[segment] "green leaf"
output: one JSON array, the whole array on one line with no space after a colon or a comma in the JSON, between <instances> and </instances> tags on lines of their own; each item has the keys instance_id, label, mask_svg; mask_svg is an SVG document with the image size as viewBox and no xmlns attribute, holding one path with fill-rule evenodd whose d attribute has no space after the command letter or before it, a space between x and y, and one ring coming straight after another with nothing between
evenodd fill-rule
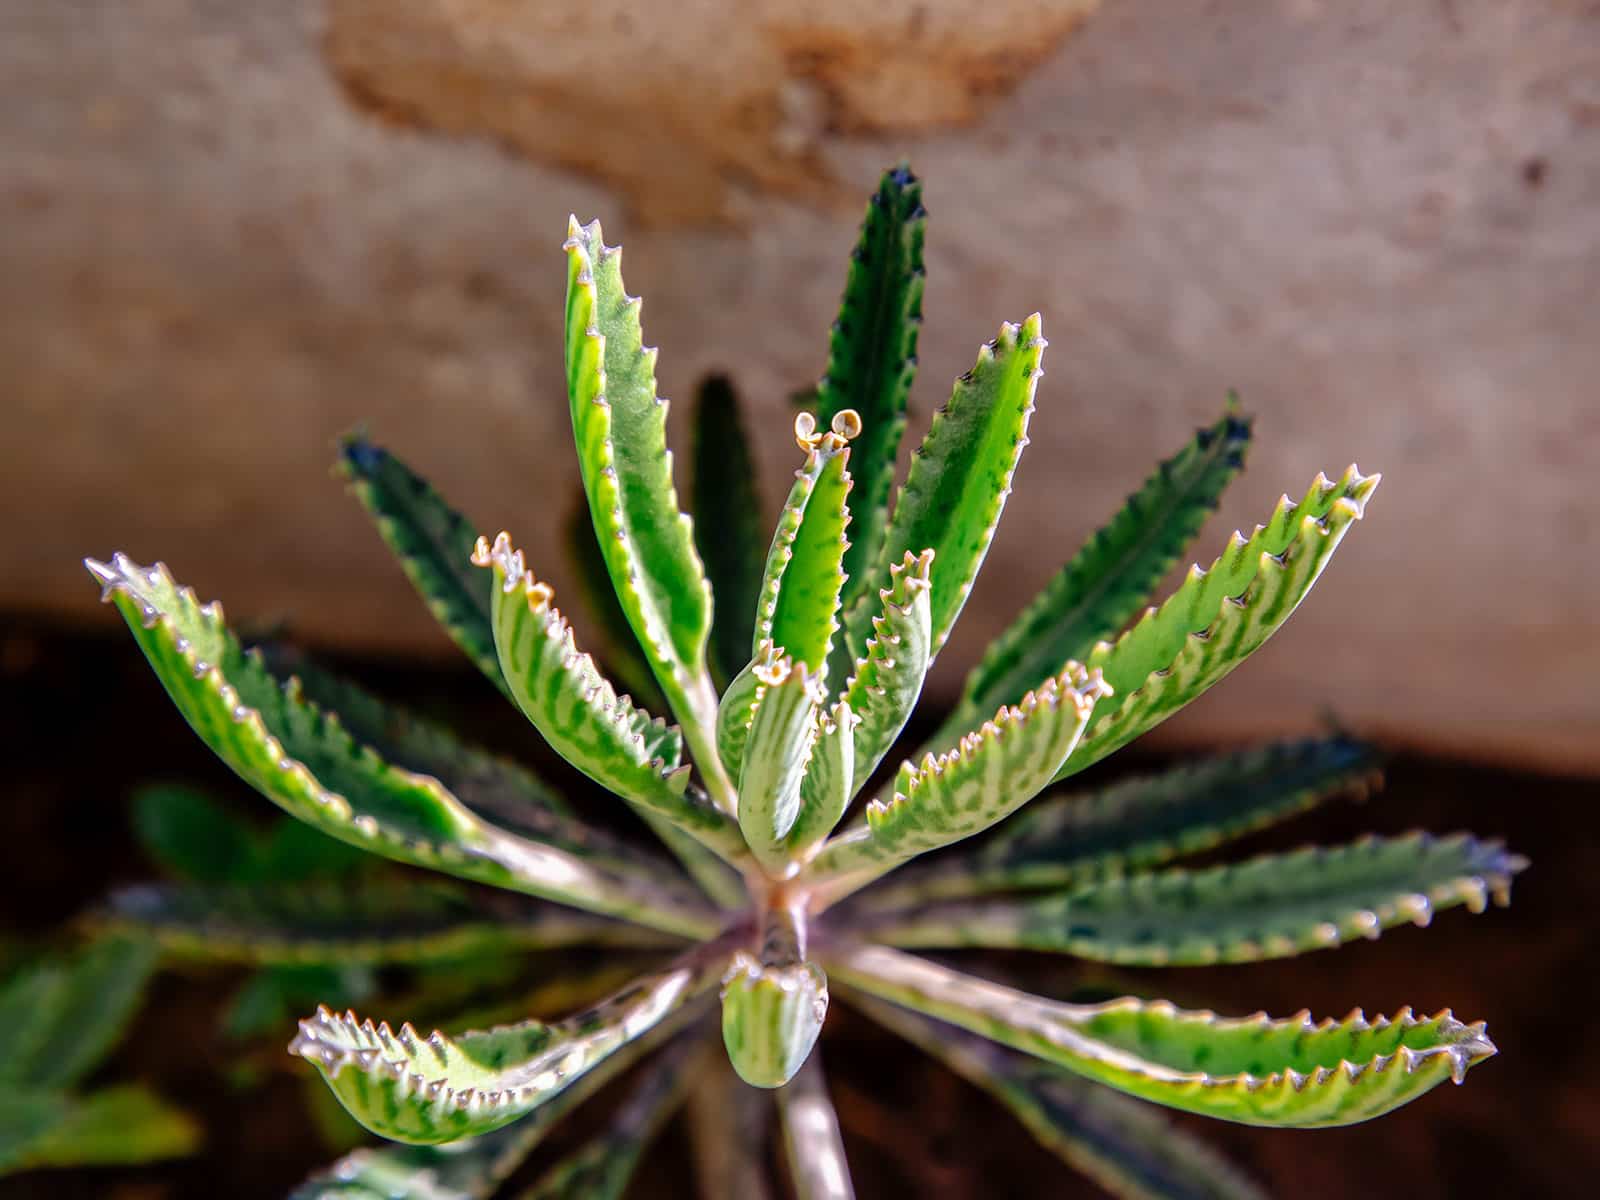
<instances>
[{"instance_id":1,"label":"green leaf","mask_svg":"<svg viewBox=\"0 0 1600 1200\"><path fill-rule=\"evenodd\" d=\"M256 832L202 791L181 785L159 784L141 787L133 795L133 821L135 833L143 849L164 869L176 877L206 883L218 883L236 879L254 869L259 852Z\"/></svg>"},{"instance_id":2,"label":"green leaf","mask_svg":"<svg viewBox=\"0 0 1600 1200\"><path fill-rule=\"evenodd\" d=\"M385 1024L361 1023L352 1012L342 1017L325 1008L303 1022L290 1050L316 1065L352 1116L379 1136L415 1144L438 1144L490 1132L527 1115L601 1061L709 989L721 976L728 959L713 946L701 947L658 973L647 975L592 1008L552 1024L530 1021L451 1037L437 1031L424 1038L408 1024L395 1033Z\"/></svg>"},{"instance_id":3,"label":"green leaf","mask_svg":"<svg viewBox=\"0 0 1600 1200\"><path fill-rule=\"evenodd\" d=\"M591 658L578 649L571 627L554 604L553 591L526 569L522 552L512 549L508 536L502 532L491 546L481 538L473 561L492 569L496 580L494 611L496 643L514 699L552 748L568 762L637 809L660 817L689 833L727 861L739 864L745 857L745 845L734 820L688 788L689 766L681 765L682 739L678 730L636 708L603 677Z\"/></svg>"},{"instance_id":4,"label":"green leaf","mask_svg":"<svg viewBox=\"0 0 1600 1200\"><path fill-rule=\"evenodd\" d=\"M167 952L204 961L274 964L376 965L444 961L483 955L587 945L630 947L663 945L663 935L636 926L506 895L474 892L445 881L384 878L353 881L234 886L141 886L113 892L105 920L153 937Z\"/></svg>"},{"instance_id":5,"label":"green leaf","mask_svg":"<svg viewBox=\"0 0 1600 1200\"><path fill-rule=\"evenodd\" d=\"M18 1152L9 1164L16 1168L137 1165L191 1154L200 1144L201 1131L195 1121L140 1085L121 1085L77 1097L46 1093L19 1105L14 1102L0 1106L0 1171L7 1169L8 1144ZM42 1129L32 1121L51 1109L55 1115ZM28 1128L35 1130L31 1138L19 1140ZM28 1124L15 1124L14 1111Z\"/></svg>"},{"instance_id":6,"label":"green leaf","mask_svg":"<svg viewBox=\"0 0 1600 1200\"><path fill-rule=\"evenodd\" d=\"M809 961L758 961L756 957L739 950L724 982L722 998L722 1033L729 1060L740 1077L753 1087L778 1088L788 1082L810 1054L822 1027L828 1004L827 979L820 967Z\"/></svg>"},{"instance_id":7,"label":"green leaf","mask_svg":"<svg viewBox=\"0 0 1600 1200\"><path fill-rule=\"evenodd\" d=\"M64 1093L52 1092L0 1090L0 1175L26 1167L29 1149L64 1120L73 1100Z\"/></svg>"},{"instance_id":8,"label":"green leaf","mask_svg":"<svg viewBox=\"0 0 1600 1200\"><path fill-rule=\"evenodd\" d=\"M804 665L812 675L822 675L837 626L840 598L845 579L842 567L850 514L846 499L853 483L848 468L848 440L861 428L852 411L847 410L835 418L835 429L816 435L814 418L805 412L796 417L795 438L808 456L797 473L768 553L758 597L751 654L758 656L769 643Z\"/></svg>"},{"instance_id":9,"label":"green leaf","mask_svg":"<svg viewBox=\"0 0 1600 1200\"><path fill-rule=\"evenodd\" d=\"M886 172L870 201L851 260L839 316L831 330L827 370L815 393L819 422L826 428L845 409L860 414L862 429L855 456L856 507L853 541L844 558L846 609L871 592L872 568L881 558L898 449L906 424L907 401L915 374L925 272L922 258L925 218L920 183L903 163Z\"/></svg>"},{"instance_id":10,"label":"green leaf","mask_svg":"<svg viewBox=\"0 0 1600 1200\"><path fill-rule=\"evenodd\" d=\"M1512 877L1527 864L1497 843L1484 843L1462 834L1440 838L1420 833L1393 838L1368 837L1341 847L1311 847L1196 871L1173 869L1094 882L1065 893L994 900L961 900L923 906L868 923L873 939L901 947L998 947L1067 952L1081 958L1141 966L1178 966L1255 961L1337 946L1356 937L1376 938L1384 930L1405 922L1427 925L1433 913L1462 904L1482 912L1491 893L1507 904Z\"/></svg>"},{"instance_id":11,"label":"green leaf","mask_svg":"<svg viewBox=\"0 0 1600 1200\"><path fill-rule=\"evenodd\" d=\"M580 493L579 500L566 524L566 549L583 604L598 625L606 652L602 657L610 670L644 707L664 707L666 702L616 595L605 558L589 513L587 498Z\"/></svg>"},{"instance_id":12,"label":"green leaf","mask_svg":"<svg viewBox=\"0 0 1600 1200\"><path fill-rule=\"evenodd\" d=\"M760 501L754 460L735 391L727 378L715 374L704 379L696 401L693 424L692 507L696 516L695 541L715 598L709 652L714 673L724 684L738 674L749 657L764 561L760 513L765 511Z\"/></svg>"},{"instance_id":13,"label":"green leaf","mask_svg":"<svg viewBox=\"0 0 1600 1200\"><path fill-rule=\"evenodd\" d=\"M699 744L699 730L711 728L716 701L704 668L711 613L711 592L694 546L691 520L679 511L666 444L666 403L655 396L655 350L643 347L638 300L625 294L620 270L621 248L604 246L598 221L581 228L574 217L569 223L566 316L566 370L575 440L591 514L620 604L699 760L709 759ZM713 763L701 760L702 770L714 770Z\"/></svg>"},{"instance_id":14,"label":"green leaf","mask_svg":"<svg viewBox=\"0 0 1600 1200\"><path fill-rule=\"evenodd\" d=\"M836 1111L828 1095L819 1053L813 1053L788 1084L777 1092L787 1159L796 1200L855 1200Z\"/></svg>"},{"instance_id":15,"label":"green leaf","mask_svg":"<svg viewBox=\"0 0 1600 1200\"><path fill-rule=\"evenodd\" d=\"M1174 1125L1155 1108L941 1022L932 1021L909 1010L851 993L849 1001L874 1019L904 1037L989 1094L1010 1110L1041 1144L1115 1196L1138 1200L1266 1200L1266 1193L1208 1145Z\"/></svg>"},{"instance_id":16,"label":"green leaf","mask_svg":"<svg viewBox=\"0 0 1600 1200\"><path fill-rule=\"evenodd\" d=\"M365 1002L377 989L377 978L370 966L358 963L336 964L273 964L252 974L235 994L223 1017L223 1031L229 1038L241 1040L277 1033L294 1021L296 1014L315 1004L343 1007Z\"/></svg>"},{"instance_id":17,"label":"green leaf","mask_svg":"<svg viewBox=\"0 0 1600 1200\"><path fill-rule=\"evenodd\" d=\"M934 416L930 430L913 459L870 578L886 580L890 565L929 546L935 551L931 574L931 650L937 655L961 610L988 549L1024 445L1045 345L1038 313L1019 326L1008 323L980 351L975 367L957 381L950 402ZM853 659L863 655L873 609L870 590L860 596L846 618L845 652Z\"/></svg>"},{"instance_id":18,"label":"green leaf","mask_svg":"<svg viewBox=\"0 0 1600 1200\"><path fill-rule=\"evenodd\" d=\"M618 1109L612 1114L604 1129L545 1173L534 1186L521 1194L523 1200L621 1200L646 1148L682 1102L704 1057L701 1044L681 1042L653 1059Z\"/></svg>"},{"instance_id":19,"label":"green leaf","mask_svg":"<svg viewBox=\"0 0 1600 1200\"><path fill-rule=\"evenodd\" d=\"M1281 742L1215 757L1124 780L1096 791L1039 798L959 856L944 856L895 874L863 895L858 903L878 908L918 906L934 899L968 896L985 892L1067 887L1145 867L1211 848L1304 811L1327 798L1348 791L1363 792L1377 781L1382 756L1372 746L1343 736Z\"/></svg>"},{"instance_id":20,"label":"green leaf","mask_svg":"<svg viewBox=\"0 0 1600 1200\"><path fill-rule=\"evenodd\" d=\"M927 755L919 765L903 762L889 799L875 799L867 805L865 823L829 840L807 869L806 878L820 882L815 912L842 898L897 865L923 853L973 836L1007 817L1043 788L1077 743L1104 688L1098 674L1089 676L1075 663L1024 698L1020 705L1005 709L943 756Z\"/></svg>"},{"instance_id":21,"label":"green leaf","mask_svg":"<svg viewBox=\"0 0 1600 1200\"><path fill-rule=\"evenodd\" d=\"M290 1200L486 1200L498 1187L570 1112L675 1033L693 1006L672 1016L595 1065L523 1119L487 1134L437 1147L394 1143L354 1151L312 1177L293 1193Z\"/></svg>"},{"instance_id":22,"label":"green leaf","mask_svg":"<svg viewBox=\"0 0 1600 1200\"><path fill-rule=\"evenodd\" d=\"M1465 1025L1446 1012L1419 1020L1408 1009L1368 1022L1358 1010L1341 1021L1314 1022L1307 1012L1277 1021L1261 1014L1237 1019L1181 1010L1166 1002L1125 998L1091 1006L1047 1000L965 975L883 946L843 948L826 959L829 972L870 994L958 1026L1143 1099L1211 1117L1249 1124L1304 1128L1346 1125L1375 1117L1417 1097L1449 1078L1461 1083L1469 1067L1496 1053L1481 1024Z\"/></svg>"},{"instance_id":23,"label":"green leaf","mask_svg":"<svg viewBox=\"0 0 1600 1200\"><path fill-rule=\"evenodd\" d=\"M1250 421L1238 417L1232 396L1226 412L1214 425L1200 430L1186 447L1163 463L1106 526L1100 528L993 643L965 681L961 698L944 728L952 736L998 706L1013 703L1040 680L1059 671L1067 661L1085 661L1099 639L1113 636L1134 616L1214 510L1223 491L1242 468L1251 437Z\"/></svg>"},{"instance_id":24,"label":"green leaf","mask_svg":"<svg viewBox=\"0 0 1600 1200\"><path fill-rule=\"evenodd\" d=\"M368 872L378 864L373 857L294 818L285 816L276 821L259 845L251 878L267 882L313 882L352 877ZM236 882L247 877L242 875L235 877Z\"/></svg>"},{"instance_id":25,"label":"green leaf","mask_svg":"<svg viewBox=\"0 0 1600 1200\"><path fill-rule=\"evenodd\" d=\"M855 792L854 733L857 722L847 702L841 700L831 711L818 709L816 732L800 788L800 802L797 816L785 839L786 859L796 862L805 862L837 825Z\"/></svg>"},{"instance_id":26,"label":"green leaf","mask_svg":"<svg viewBox=\"0 0 1600 1200\"><path fill-rule=\"evenodd\" d=\"M434 777L388 763L376 750L353 739L335 717L305 700L297 686L281 686L256 656L246 654L225 624L219 605L200 606L191 591L178 589L163 565L145 569L118 554L111 564L87 564L104 586L103 596L117 606L178 709L199 735L235 772L292 815L337 838L393 859L590 909L687 936L705 936L716 924L696 896L682 885L648 877L501 829L473 814Z\"/></svg>"},{"instance_id":27,"label":"green leaf","mask_svg":"<svg viewBox=\"0 0 1600 1200\"><path fill-rule=\"evenodd\" d=\"M45 1090L70 1087L94 1069L120 1037L137 1008L155 964L155 947L138 939L112 936L99 938L67 960L28 967L0 988L0 1086Z\"/></svg>"},{"instance_id":28,"label":"green leaf","mask_svg":"<svg viewBox=\"0 0 1600 1200\"><path fill-rule=\"evenodd\" d=\"M461 649L488 678L504 691L489 620L489 581L469 567L468 559L476 539L476 528L454 509L421 477L393 455L357 432L341 440L339 469L375 521L380 533L429 609Z\"/></svg>"},{"instance_id":29,"label":"green leaf","mask_svg":"<svg viewBox=\"0 0 1600 1200\"><path fill-rule=\"evenodd\" d=\"M1076 773L1147 731L1226 676L1285 622L1316 581L1353 523L1360 518L1380 476L1361 476L1353 465L1337 484L1319 475L1299 505L1283 496L1270 520L1247 539L1237 532L1208 572L1195 566L1177 591L1113 643L1100 642L1088 659L1088 666L1101 669L1115 696L1109 705L1098 706L1090 730L1056 778Z\"/></svg>"},{"instance_id":30,"label":"green leaf","mask_svg":"<svg viewBox=\"0 0 1600 1200\"><path fill-rule=\"evenodd\" d=\"M788 836L799 817L802 781L817 733L817 717L821 694L820 680L804 664L781 655L771 667L760 672L761 686L752 707L751 724L739 777L739 825L745 840L759 862L774 876L785 875L789 860Z\"/></svg>"},{"instance_id":31,"label":"green leaf","mask_svg":"<svg viewBox=\"0 0 1600 1200\"><path fill-rule=\"evenodd\" d=\"M882 612L871 619L873 632L842 693L858 721L854 733L855 779L859 785L867 781L893 745L916 706L932 656L929 584L934 552L929 548L917 555L907 552L901 562L891 565L889 586L879 593Z\"/></svg>"}]
</instances>

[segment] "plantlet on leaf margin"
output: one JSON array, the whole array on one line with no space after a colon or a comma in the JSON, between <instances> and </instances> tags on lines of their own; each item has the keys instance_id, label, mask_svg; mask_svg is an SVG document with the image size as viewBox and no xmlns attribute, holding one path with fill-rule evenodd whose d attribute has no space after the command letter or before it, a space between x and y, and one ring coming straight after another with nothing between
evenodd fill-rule
<instances>
[{"instance_id":1,"label":"plantlet on leaf margin","mask_svg":"<svg viewBox=\"0 0 1600 1200\"><path fill-rule=\"evenodd\" d=\"M420 962L437 945L483 954L579 944L669 948L652 970L571 1016L447 1035L319 1011L292 1042L362 1124L412 1147L360 1151L305 1184L298 1197L487 1196L566 1108L663 1044L606 1134L546 1176L552 1189L582 1178L616 1196L643 1143L712 1060L691 1043L718 1034L739 1077L779 1094L796 1189L804 1198L848 1196L849 1178L817 1051L831 992L936 1054L1010 1106L1048 1147L1126 1195L1253 1196L1254 1186L1128 1096L1231 1121L1312 1128L1364 1120L1406 1102L1495 1052L1482 1027L1450 1017L1226 1018L1137 997L1079 1005L1031 996L907 953L908 948L1032 948L1114 963L1234 962L1299 953L1505 895L1524 860L1468 835L1382 837L1189 872L1170 861L1279 820L1368 780L1376 755L1343 736L1277 745L1078 794L1050 790L1187 705L1261 646L1301 602L1370 501L1378 476L1319 477L1154 608L1147 595L1186 549L1242 462L1253 432L1235 402L1165 463L1033 600L968 676L954 714L876 796L865 787L900 735L982 565L1026 444L1046 345L1039 315L1002 325L939 411L890 505L921 316L923 208L917 179L897 166L871 198L816 405L794 422L803 459L765 556L743 535L718 544L716 570L747 603L718 611L700 553L722 511L751 503L752 481L695 464L699 531L679 507L640 302L623 291L620 250L574 219L567 238L566 377L598 577L621 678L653 680L670 714L648 712L614 687L506 534L481 538L406 466L360 438L345 449L343 467L426 602L560 756L635 812L677 861L588 827L552 787L342 686L307 687L251 650L161 567L90 563L182 713L223 760L287 812L376 855L595 915L557 923L472 903L470 890L430 909L425 938L366 881L357 926L330 940L261 911L234 915L211 957L310 962L357 944L364 962ZM196 898L158 892L121 916L179 953L206 953ZM696 446L748 463L730 390L718 380L702 405ZM326 706L336 694L358 698L348 724Z\"/></svg>"}]
</instances>

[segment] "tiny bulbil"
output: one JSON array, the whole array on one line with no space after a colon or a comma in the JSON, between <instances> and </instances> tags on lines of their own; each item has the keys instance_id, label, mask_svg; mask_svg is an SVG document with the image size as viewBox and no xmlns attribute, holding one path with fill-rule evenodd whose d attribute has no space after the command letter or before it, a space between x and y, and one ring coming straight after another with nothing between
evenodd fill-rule
<instances>
[{"instance_id":1,"label":"tiny bulbil","mask_svg":"<svg viewBox=\"0 0 1600 1200\"><path fill-rule=\"evenodd\" d=\"M655 956L636 978L565 1017L449 1032L321 1010L303 1020L289 1049L313 1065L356 1120L398 1146L362 1149L304 1184L300 1197L488 1196L565 1111L637 1061L631 1092L598 1139L553 1166L530 1195L618 1196L647 1139L724 1054L742 1081L776 1093L796 1193L810 1199L851 1195L839 1124L828 1101L818 1042L832 1000L854 1006L994 1094L1047 1146L1118 1194L1147 1196L1255 1196L1254 1185L1143 1101L1231 1121L1302 1129L1363 1121L1411 1100L1494 1053L1483 1026L1440 1015L1229 1017L1135 996L1085 1004L1028 994L919 955L924 949L1027 949L1140 966L1241 962L1299 954L1505 896L1522 859L1471 835L1379 837L1193 869L1171 863L1370 783L1378 756L1346 735L1272 744L1078 793L1058 786L1141 735L1235 669L1286 621L1368 507L1377 475L1319 476L1152 608L1147 601L1241 468L1253 432L1232 398L1049 581L969 672L954 708L919 746L904 735L927 674L969 597L1026 447L1046 344L1039 315L1002 325L937 413L897 490L894 471L914 372L923 292L921 184L897 166L870 199L822 377L793 424L801 462L770 539L762 535L750 453L731 389L713 380L695 412L691 518L680 511L654 366L616 249L574 219L566 243L566 385L586 504L574 548L609 649L603 672L510 535L477 530L395 456L359 435L344 444L340 465L425 601L461 648L559 756L638 814L658 846L589 823L557 788L319 670L296 670L244 644L162 566L89 562L187 722L234 771L292 816L375 855L452 878L424 895L402 879L316 925L260 913L231 922L226 957L409 963L454 954L593 945ZM124 916L179 952L204 952L206 914L146 890Z\"/></svg>"}]
</instances>

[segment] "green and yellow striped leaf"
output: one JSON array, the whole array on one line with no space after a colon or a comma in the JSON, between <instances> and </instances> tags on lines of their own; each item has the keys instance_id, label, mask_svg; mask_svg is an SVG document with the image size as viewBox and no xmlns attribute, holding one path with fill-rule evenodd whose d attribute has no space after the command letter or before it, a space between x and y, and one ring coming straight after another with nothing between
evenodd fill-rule
<instances>
[{"instance_id":1,"label":"green and yellow striped leaf","mask_svg":"<svg viewBox=\"0 0 1600 1200\"><path fill-rule=\"evenodd\" d=\"M840 312L831 329L827 369L814 394L819 421L825 428L847 408L860 414L862 433L856 449L857 502L852 544L845 554L846 609L871 591L874 564L880 561L898 449L905 429L908 397L915 375L925 273L922 254L925 220L921 184L903 163L886 172L869 203L848 271Z\"/></svg>"},{"instance_id":2,"label":"green and yellow striped leaf","mask_svg":"<svg viewBox=\"0 0 1600 1200\"><path fill-rule=\"evenodd\" d=\"M1227 411L1214 425L1201 429L1185 447L1158 468L1107 525L1098 530L993 643L965 681L960 701L943 727L951 738L984 714L1015 701L1041 679L1058 672L1067 661L1086 661L1099 640L1116 635L1138 611L1215 509L1223 491L1243 467L1251 435L1250 422L1238 416L1231 396Z\"/></svg>"},{"instance_id":3,"label":"green and yellow striped leaf","mask_svg":"<svg viewBox=\"0 0 1600 1200\"><path fill-rule=\"evenodd\" d=\"M702 381L694 411L691 491L696 545L710 583L714 602L709 651L714 676L724 685L737 675L749 657L764 561L763 507L757 485L756 468L737 396L728 378L715 374Z\"/></svg>"},{"instance_id":4,"label":"green and yellow striped leaf","mask_svg":"<svg viewBox=\"0 0 1600 1200\"><path fill-rule=\"evenodd\" d=\"M1380 476L1362 476L1353 465L1337 483L1319 475L1298 505L1284 496L1269 521L1247 538L1236 532L1223 554L1205 572L1196 565L1176 592L1115 641L1099 643L1087 664L1102 671L1116 698L1098 709L1088 732L1056 778L1064 778L1094 763L1156 725L1223 678L1279 629L1313 586L1353 523L1360 519Z\"/></svg>"},{"instance_id":5,"label":"green and yellow striped leaf","mask_svg":"<svg viewBox=\"0 0 1600 1200\"><path fill-rule=\"evenodd\" d=\"M983 1038L899 1007L851 992L849 1001L880 1023L909 1040L1002 1103L1040 1143L1114 1196L1135 1200L1266 1200L1266 1193L1207 1144L1174 1125L1158 1109L1033 1058L1003 1048Z\"/></svg>"},{"instance_id":6,"label":"green and yellow striped leaf","mask_svg":"<svg viewBox=\"0 0 1600 1200\"><path fill-rule=\"evenodd\" d=\"M219 605L200 605L191 590L178 588L164 566L144 568L117 554L111 564L89 562L107 600L116 605L178 709L207 745L247 782L292 815L341 840L389 858L627 919L678 934L702 937L716 926L710 912L686 885L666 883L491 825L460 802L437 778L387 762L375 749L352 738L336 717L306 700L296 686L282 686L255 655L246 653L226 625Z\"/></svg>"},{"instance_id":7,"label":"green and yellow striped leaf","mask_svg":"<svg viewBox=\"0 0 1600 1200\"><path fill-rule=\"evenodd\" d=\"M822 675L838 624L840 597L845 578L842 567L850 515L847 499L851 486L848 442L861 428L853 410L846 410L834 418L834 427L821 435L815 433L815 419L808 413L800 413L795 422L796 439L807 455L787 499L767 556L757 604L751 654L759 654L764 644L773 644L816 675Z\"/></svg>"},{"instance_id":8,"label":"green and yellow striped leaf","mask_svg":"<svg viewBox=\"0 0 1600 1200\"><path fill-rule=\"evenodd\" d=\"M806 918L797 910L777 909L767 912L762 924L759 955L738 949L722 981L722 1034L730 1063L745 1082L759 1088L779 1088L791 1079L808 1057L821 1031L829 1001L827 978L819 966L806 957Z\"/></svg>"},{"instance_id":9,"label":"green and yellow striped leaf","mask_svg":"<svg viewBox=\"0 0 1600 1200\"><path fill-rule=\"evenodd\" d=\"M948 1022L1140 1098L1206 1116L1248 1124L1301 1128L1337 1126L1364 1121L1407 1103L1446 1080L1463 1081L1469 1068L1496 1052L1481 1023L1466 1025L1446 1013L1419 1019L1408 1009L1369 1021L1358 1010L1340 1021L1314 1022L1307 1012L1276 1020L1261 1014L1236 1019L1178 1009L1169 1003L1126 998L1090 1006L1051 1001L974 978L887 947L863 946L836 951L826 958L827 969L845 983L883 999Z\"/></svg>"},{"instance_id":10,"label":"green and yellow striped leaf","mask_svg":"<svg viewBox=\"0 0 1600 1200\"><path fill-rule=\"evenodd\" d=\"M679 510L666 441L666 402L655 395L655 350L643 346L638 299L625 294L620 268L622 248L604 246L598 221L582 227L572 218L567 241L566 368L571 413L580 466L592 518L620 604L698 759L709 759L709 741L701 746L701 730L708 739L716 704L704 662L711 617L711 592L694 546L691 520ZM715 771L715 761L701 761L702 771Z\"/></svg>"},{"instance_id":11,"label":"green and yellow striped leaf","mask_svg":"<svg viewBox=\"0 0 1600 1200\"><path fill-rule=\"evenodd\" d=\"M714 986L726 967L727 957L701 947L658 973L647 975L592 1008L551 1024L531 1021L453 1036L436 1031L424 1037L408 1024L398 1030L324 1009L303 1022L289 1050L314 1064L353 1117L379 1136L415 1144L438 1144L490 1132L527 1115L599 1063Z\"/></svg>"},{"instance_id":12,"label":"green and yellow striped leaf","mask_svg":"<svg viewBox=\"0 0 1600 1200\"><path fill-rule=\"evenodd\" d=\"M1508 904L1512 877L1527 863L1498 844L1459 834L1441 838L1418 833L1394 838L1368 837L1344 846L1308 848L1195 871L1172 869L1093 882L1064 894L926 904L866 924L872 939L907 948L997 947L1066 952L1075 956L1133 966L1181 966L1256 961L1334 947L1358 937L1372 938L1405 921L1426 926L1435 912L1462 905L1481 913L1491 895Z\"/></svg>"},{"instance_id":13,"label":"green and yellow striped leaf","mask_svg":"<svg viewBox=\"0 0 1600 1200\"><path fill-rule=\"evenodd\" d=\"M858 719L854 733L855 779L858 787L866 783L895 742L916 706L932 656L930 582L934 552L927 548L919 554L908 553L890 568L889 586L878 593L882 612L872 617L872 633L843 690L843 696Z\"/></svg>"},{"instance_id":14,"label":"green and yellow striped leaf","mask_svg":"<svg viewBox=\"0 0 1600 1200\"><path fill-rule=\"evenodd\" d=\"M504 692L489 619L490 582L472 569L467 561L477 536L477 528L451 506L419 475L387 450L357 432L342 439L338 467L354 493L372 517L380 533L435 618L474 664Z\"/></svg>"},{"instance_id":15,"label":"green and yellow striped leaf","mask_svg":"<svg viewBox=\"0 0 1600 1200\"><path fill-rule=\"evenodd\" d=\"M788 860L803 863L838 824L855 792L854 731L857 722L847 702L842 700L830 710L818 709L816 732L800 789L799 814L785 839Z\"/></svg>"},{"instance_id":16,"label":"green and yellow striped leaf","mask_svg":"<svg viewBox=\"0 0 1600 1200\"><path fill-rule=\"evenodd\" d=\"M446 961L477 956L580 946L650 947L673 944L665 935L637 926L500 893L477 893L448 882L386 878L269 885L145 885L113 892L101 920L111 927L147 935L168 952L190 959L263 965L292 964L376 965Z\"/></svg>"},{"instance_id":17,"label":"green and yellow striped leaf","mask_svg":"<svg viewBox=\"0 0 1600 1200\"><path fill-rule=\"evenodd\" d=\"M807 869L805 877L818 885L818 910L852 892L903 861L982 832L1022 806L1044 787L1078 742L1098 698L1106 693L1098 673L1088 674L1075 663L1069 667L965 737L954 749L940 756L929 755L919 764L903 763L889 798L869 801L864 823L828 841Z\"/></svg>"},{"instance_id":18,"label":"green and yellow striped leaf","mask_svg":"<svg viewBox=\"0 0 1600 1200\"><path fill-rule=\"evenodd\" d=\"M930 578L931 652L937 654L961 610L991 542L1024 446L1045 345L1038 313L1018 325L1007 323L980 351L975 367L958 380L948 404L937 412L899 492L882 548L868 578L886 582L891 565L930 546L935 552ZM874 598L870 589L858 597L846 618L843 654L850 661L861 657L871 630Z\"/></svg>"},{"instance_id":19,"label":"green and yellow striped leaf","mask_svg":"<svg viewBox=\"0 0 1600 1200\"><path fill-rule=\"evenodd\" d=\"M1342 792L1363 794L1377 782L1382 757L1373 746L1342 736L1275 743L1130 778L1092 792L1041 797L961 854L942 856L896 873L862 895L858 903L879 908L918 906L931 900L1017 890L1063 888L1121 874L1208 849L1290 817Z\"/></svg>"},{"instance_id":20,"label":"green and yellow striped leaf","mask_svg":"<svg viewBox=\"0 0 1600 1200\"><path fill-rule=\"evenodd\" d=\"M527 569L522 555L502 532L492 545L480 538L473 561L492 570L496 585L493 612L497 650L514 699L552 748L568 762L642 812L660 817L685 831L729 862L741 862L746 849L735 821L687 787L690 767L682 764L682 739L678 730L636 708L603 677L590 656L579 651L572 629L554 603L553 592Z\"/></svg>"}]
</instances>

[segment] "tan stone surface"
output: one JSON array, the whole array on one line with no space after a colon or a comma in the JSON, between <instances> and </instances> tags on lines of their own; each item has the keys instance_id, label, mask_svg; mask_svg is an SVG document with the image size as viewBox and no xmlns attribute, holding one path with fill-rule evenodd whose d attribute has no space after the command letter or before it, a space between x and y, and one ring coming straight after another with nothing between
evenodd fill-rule
<instances>
[{"instance_id":1,"label":"tan stone surface","mask_svg":"<svg viewBox=\"0 0 1600 1200\"><path fill-rule=\"evenodd\" d=\"M728 368L762 416L769 503L792 464L783 397L817 373L861 197L885 163L907 152L928 184L930 283L912 436L999 321L1042 309L1051 343L1031 445L989 567L935 683L952 689L966 660L1097 521L1236 386L1259 417L1259 443L1202 552L1314 474L1355 460L1386 475L1366 521L1286 633L1169 730L1172 737L1231 740L1313 724L1325 708L1352 725L1488 758L1600 768L1600 574L1591 481L1600 460L1600 8L1569 0L1112 2L1069 37L1079 5L681 3L678 26L618 25L624 5L332 0L58 0L0 5L0 361L6 419L0 439L0 605L105 621L75 560L115 549L161 558L240 619L288 618L309 638L377 649L446 653L361 515L326 475L332 437L359 421L423 466L487 528L511 527L560 586L556 530L576 478L560 392L561 239L567 211L600 215L626 255L668 396L685 397L705 369ZM1005 18L977 28L982 54L961 56L951 39L967 9ZM672 34L667 68L645 62L654 31Z\"/></svg>"}]
</instances>

